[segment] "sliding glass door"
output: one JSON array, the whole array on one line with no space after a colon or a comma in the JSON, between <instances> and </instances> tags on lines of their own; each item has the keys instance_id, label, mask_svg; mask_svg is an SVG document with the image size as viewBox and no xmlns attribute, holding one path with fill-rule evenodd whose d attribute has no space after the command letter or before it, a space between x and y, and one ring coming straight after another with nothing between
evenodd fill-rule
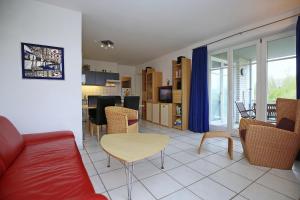
<instances>
[{"instance_id":1,"label":"sliding glass door","mask_svg":"<svg viewBox=\"0 0 300 200\"><path fill-rule=\"evenodd\" d=\"M222 129L226 130L227 126L227 103L228 95L227 97L228 91L228 69L227 52L223 52L221 53L214 54L210 56L210 92L210 125L215 127L213 128L218 129Z\"/></svg>"},{"instance_id":2,"label":"sliding glass door","mask_svg":"<svg viewBox=\"0 0 300 200\"><path fill-rule=\"evenodd\" d=\"M241 112L243 112L243 109L248 110L254 110L256 103L256 71L257 67L256 50L256 45L249 46L233 49L232 57L233 74L232 89L233 93L232 106L232 126L234 129L238 127L241 116ZM244 113L245 115L254 116L256 112L249 112Z\"/></svg>"},{"instance_id":3,"label":"sliding glass door","mask_svg":"<svg viewBox=\"0 0 300 200\"><path fill-rule=\"evenodd\" d=\"M280 97L283 98L289 98L296 99L296 36L290 36L286 37L267 41L267 98L266 117L267 121L276 121L276 115L275 108L276 99Z\"/></svg>"},{"instance_id":4,"label":"sliding glass door","mask_svg":"<svg viewBox=\"0 0 300 200\"><path fill-rule=\"evenodd\" d=\"M237 130L241 117L252 118L274 122L276 119L276 108L275 104L277 98L296 98L296 42L295 33L291 32L267 38L263 38L255 41L221 51L210 53L209 59L210 59L209 73L210 87L210 130L229 130L233 135L237 135ZM246 114L240 111L247 111Z\"/></svg>"}]
</instances>

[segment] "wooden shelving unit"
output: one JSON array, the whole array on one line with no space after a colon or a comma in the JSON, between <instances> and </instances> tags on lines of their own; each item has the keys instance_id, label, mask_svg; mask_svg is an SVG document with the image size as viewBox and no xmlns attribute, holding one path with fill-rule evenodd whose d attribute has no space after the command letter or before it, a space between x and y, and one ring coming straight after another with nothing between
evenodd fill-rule
<instances>
[{"instance_id":1,"label":"wooden shelving unit","mask_svg":"<svg viewBox=\"0 0 300 200\"><path fill-rule=\"evenodd\" d=\"M146 117L146 113L147 115L146 110L146 70L142 70L142 106L143 104L142 111L142 119L144 119L145 121Z\"/></svg>"},{"instance_id":2,"label":"wooden shelving unit","mask_svg":"<svg viewBox=\"0 0 300 200\"><path fill-rule=\"evenodd\" d=\"M172 66L173 96L173 110L172 114L173 124L173 128L184 130L188 129L189 105L190 90L191 68L191 60L187 58L182 58L181 63L177 65L177 61L172 61Z\"/></svg>"},{"instance_id":3,"label":"wooden shelving unit","mask_svg":"<svg viewBox=\"0 0 300 200\"><path fill-rule=\"evenodd\" d=\"M157 72L153 70L150 70L152 71L146 73L146 101L148 102L157 103L158 101L158 86L159 88L162 84L162 72Z\"/></svg>"}]
</instances>

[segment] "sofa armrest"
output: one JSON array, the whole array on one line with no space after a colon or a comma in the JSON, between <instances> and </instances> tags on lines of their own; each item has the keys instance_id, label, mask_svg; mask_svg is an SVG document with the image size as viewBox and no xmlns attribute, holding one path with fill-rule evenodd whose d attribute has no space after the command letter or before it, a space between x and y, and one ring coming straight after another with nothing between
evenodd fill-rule
<instances>
[{"instance_id":1,"label":"sofa armrest","mask_svg":"<svg viewBox=\"0 0 300 200\"><path fill-rule=\"evenodd\" d=\"M38 133L24 134L22 135L24 140L25 145L32 144L34 144L41 143L45 141L61 139L66 138L74 138L74 135L72 131L55 131L57 132L52 132Z\"/></svg>"},{"instance_id":2,"label":"sofa armrest","mask_svg":"<svg viewBox=\"0 0 300 200\"><path fill-rule=\"evenodd\" d=\"M239 129L240 130L245 130L245 129L247 130L248 129L250 125L256 125L265 126L272 127L276 127L275 125L267 122L251 119L247 119L243 118L240 120Z\"/></svg>"}]
</instances>

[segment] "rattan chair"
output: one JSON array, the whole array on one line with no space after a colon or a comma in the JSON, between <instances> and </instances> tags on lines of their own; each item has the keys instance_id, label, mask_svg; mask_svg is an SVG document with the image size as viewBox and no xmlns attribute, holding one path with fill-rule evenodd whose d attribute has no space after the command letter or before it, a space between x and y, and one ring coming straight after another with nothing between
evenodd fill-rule
<instances>
[{"instance_id":1,"label":"rattan chair","mask_svg":"<svg viewBox=\"0 0 300 200\"><path fill-rule=\"evenodd\" d=\"M122 107L113 106L105 107L105 111L107 120L107 132L108 134L115 133L138 133L138 111L135 110Z\"/></svg>"},{"instance_id":2,"label":"rattan chair","mask_svg":"<svg viewBox=\"0 0 300 200\"><path fill-rule=\"evenodd\" d=\"M240 122L239 131L244 152L245 156L251 164L273 168L286 169L291 169L298 153L300 148L300 100L284 99L277 99L276 104L277 116L277 120L276 125L269 123L251 119L246 119L242 118ZM289 131L278 128L279 122L284 119L292 120L295 124L294 127L294 131Z\"/></svg>"}]
</instances>

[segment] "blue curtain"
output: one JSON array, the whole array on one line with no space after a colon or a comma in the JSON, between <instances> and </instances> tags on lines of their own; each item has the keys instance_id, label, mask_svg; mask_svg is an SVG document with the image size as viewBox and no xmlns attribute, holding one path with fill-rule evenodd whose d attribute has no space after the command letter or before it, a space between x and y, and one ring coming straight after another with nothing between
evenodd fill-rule
<instances>
[{"instance_id":1,"label":"blue curtain","mask_svg":"<svg viewBox=\"0 0 300 200\"><path fill-rule=\"evenodd\" d=\"M200 132L200 133L209 131L209 114L208 91L208 61L207 46L203 46L193 50L192 61L192 72L191 85L190 98L189 121L189 129L194 132Z\"/></svg>"},{"instance_id":2,"label":"blue curtain","mask_svg":"<svg viewBox=\"0 0 300 200\"><path fill-rule=\"evenodd\" d=\"M296 81L297 95L297 99L300 99L300 16L298 16L297 24L296 29ZM297 160L300 160L300 151L299 151L297 156Z\"/></svg>"},{"instance_id":3,"label":"blue curtain","mask_svg":"<svg viewBox=\"0 0 300 200\"><path fill-rule=\"evenodd\" d=\"M300 16L298 16L298 19L296 29L296 80L297 86L296 84L297 92L297 99L300 99Z\"/></svg>"}]
</instances>

